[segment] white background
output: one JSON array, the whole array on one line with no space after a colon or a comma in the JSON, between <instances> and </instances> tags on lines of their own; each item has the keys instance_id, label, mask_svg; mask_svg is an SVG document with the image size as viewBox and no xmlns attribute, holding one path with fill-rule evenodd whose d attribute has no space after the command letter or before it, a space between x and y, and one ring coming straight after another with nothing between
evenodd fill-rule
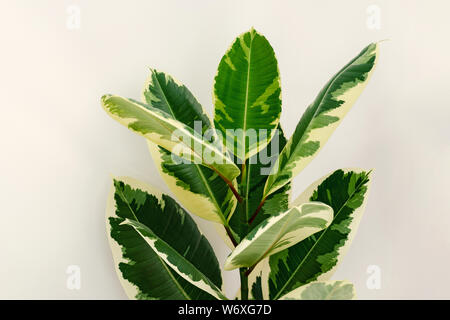
<instances>
[{"instance_id":1,"label":"white background","mask_svg":"<svg viewBox=\"0 0 450 320\"><path fill-rule=\"evenodd\" d=\"M375 168L370 198L356 238L334 278L354 281L360 299L450 298L450 201L450 165L449 46L448 41L450 5L448 1L145 1L78 0L1 1L0 6L1 169L0 184L0 298L126 299L115 273L105 230L104 211L112 175L126 175L140 179L168 192L152 162L143 139L110 119L100 107L99 99L105 92L138 98L150 66L171 74L188 86L208 112L212 114L212 84L218 62L235 37L253 26L268 38L276 52L281 73L283 106L282 123L287 134L291 135L303 111L330 77L371 41L391 39L382 43L379 64L366 90L320 154L295 180L293 197L313 181L337 168L346 167ZM229 252L208 222L196 220L211 241L222 264ZM81 267L81 290L68 290L66 269L70 264ZM366 287L368 265L378 265L381 271L381 289L372 291ZM381 30L370 30L367 26L367 6L377 4L381 10ZM67 6L78 5L81 11L80 29L67 29ZM231 297L238 288L237 273L225 272L226 292Z\"/></svg>"}]
</instances>

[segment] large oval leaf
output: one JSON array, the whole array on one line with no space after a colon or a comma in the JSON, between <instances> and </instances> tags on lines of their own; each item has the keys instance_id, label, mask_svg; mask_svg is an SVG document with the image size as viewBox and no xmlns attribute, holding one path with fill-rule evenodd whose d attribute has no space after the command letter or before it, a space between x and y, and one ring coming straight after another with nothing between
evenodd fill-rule
<instances>
[{"instance_id":1,"label":"large oval leaf","mask_svg":"<svg viewBox=\"0 0 450 320\"><path fill-rule=\"evenodd\" d=\"M229 217L236 207L237 201L229 187L219 175L208 167L194 163L183 163L179 157L149 141L148 145L150 152L163 179L179 201L188 211L205 219L226 225ZM174 119L183 123L203 136L209 130L214 133L211 123L203 108L189 90L170 76L162 72L151 69L142 94L144 102L148 105L164 111ZM236 187L235 180L229 182Z\"/></svg>"},{"instance_id":2,"label":"large oval leaf","mask_svg":"<svg viewBox=\"0 0 450 320\"><path fill-rule=\"evenodd\" d=\"M162 260L185 280L207 292L218 299L227 299L218 287L194 265L184 257L182 252L179 252L159 237L149 228L143 224L138 222L135 220L126 219L122 224L132 226L145 241L149 246L159 257Z\"/></svg>"},{"instance_id":3,"label":"large oval leaf","mask_svg":"<svg viewBox=\"0 0 450 320\"><path fill-rule=\"evenodd\" d=\"M161 110L123 97L111 95L104 95L102 98L102 105L106 112L114 119L130 129L178 156L186 160L190 163L195 163L204 165L210 168L229 181L231 181L240 174L240 170L220 147L203 139L201 135L195 133L193 129L181 122L174 119L172 116Z\"/></svg>"},{"instance_id":4,"label":"large oval leaf","mask_svg":"<svg viewBox=\"0 0 450 320\"><path fill-rule=\"evenodd\" d=\"M310 201L320 201L332 207L334 211L334 216L333 220L328 228L316 234L285 250L273 255L269 259L270 268L269 283L270 299L277 299L298 287L315 280L328 280L334 272L337 265L347 251L349 245L354 237L365 207L369 185L369 173L358 169L349 169L347 170L338 170L320 179L311 185L307 190L303 192L293 205L297 205Z\"/></svg>"},{"instance_id":5,"label":"large oval leaf","mask_svg":"<svg viewBox=\"0 0 450 320\"><path fill-rule=\"evenodd\" d=\"M234 142L232 152L243 162L263 148L270 140L273 129L277 128L281 111L281 92L278 66L273 49L265 37L252 29L237 38L223 57L219 64L214 86L214 95L215 111L214 120L216 128L222 131L225 142ZM233 135L230 130L236 130ZM246 135L251 138L246 139Z\"/></svg>"},{"instance_id":6,"label":"large oval leaf","mask_svg":"<svg viewBox=\"0 0 450 320\"><path fill-rule=\"evenodd\" d=\"M225 270L230 270L240 267L250 267L255 265L264 258L274 254L292 246L315 233L327 227L333 218L333 212L332 208L319 202L309 202L293 208L281 214L269 218L256 227L247 235L228 257L224 265Z\"/></svg>"},{"instance_id":7,"label":"large oval leaf","mask_svg":"<svg viewBox=\"0 0 450 320\"><path fill-rule=\"evenodd\" d=\"M318 282L312 282L306 285L300 287L292 291L280 298L280 300L352 300L356 298L355 290L353 284L347 281L343 281L337 280L338 281Z\"/></svg>"},{"instance_id":8,"label":"large oval leaf","mask_svg":"<svg viewBox=\"0 0 450 320\"><path fill-rule=\"evenodd\" d=\"M291 137L282 151L265 186L264 193L266 196L280 188L300 172L314 157L323 146L355 102L365 87L370 77L374 70L378 54L378 44L372 43L364 49L332 78L319 93L315 100L306 110L299 122L292 137Z\"/></svg>"},{"instance_id":9,"label":"large oval leaf","mask_svg":"<svg viewBox=\"0 0 450 320\"><path fill-rule=\"evenodd\" d=\"M129 298L134 299L212 299L213 296L187 281L169 266L148 244L134 228L122 223L127 219L136 221L152 229L157 236L164 241L180 254L213 282L216 287L220 288L222 284L221 273L217 259L212 248L205 237L201 234L192 218L171 198L134 179L122 177L115 180L108 200L107 211L107 229L116 269L119 278Z\"/></svg>"}]
</instances>

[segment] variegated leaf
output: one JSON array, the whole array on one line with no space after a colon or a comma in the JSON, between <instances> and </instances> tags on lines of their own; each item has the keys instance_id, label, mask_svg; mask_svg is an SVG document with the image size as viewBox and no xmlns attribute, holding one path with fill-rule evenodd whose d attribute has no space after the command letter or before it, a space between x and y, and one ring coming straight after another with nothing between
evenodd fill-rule
<instances>
[{"instance_id":1,"label":"variegated leaf","mask_svg":"<svg viewBox=\"0 0 450 320\"><path fill-rule=\"evenodd\" d=\"M228 186L218 174L206 167L196 164L179 164L175 160L178 157L148 141L149 150L161 176L181 204L190 212L202 218L227 226L229 218L236 208L237 200ZM233 185L237 188L234 180Z\"/></svg>"},{"instance_id":2,"label":"variegated leaf","mask_svg":"<svg viewBox=\"0 0 450 320\"><path fill-rule=\"evenodd\" d=\"M279 124L278 130L267 147L258 153L256 163L252 163L251 159L247 160L247 181L242 184L241 194L246 198L244 205L246 210L240 210L239 205L230 222L231 228L239 233L239 239L243 238L263 221L271 216L274 216L289 209L289 205L291 192L291 184L288 183L267 197L261 207L252 224L248 225L249 219L254 215L262 201L263 197L264 184L270 171L270 167L276 159L280 149L286 144L286 139L283 132ZM268 299L268 286L267 281L260 281L263 279L267 279L268 269L267 257L260 262L248 276L249 298L259 300ZM241 180L241 176L236 179Z\"/></svg>"},{"instance_id":3,"label":"variegated leaf","mask_svg":"<svg viewBox=\"0 0 450 320\"><path fill-rule=\"evenodd\" d=\"M315 100L306 110L299 122L292 137L291 137L282 151L265 186L264 193L266 196L276 191L298 174L314 157L323 146L355 102L365 87L370 77L374 70L378 54L378 44L372 43L364 49L332 78L319 93Z\"/></svg>"},{"instance_id":4,"label":"variegated leaf","mask_svg":"<svg viewBox=\"0 0 450 320\"><path fill-rule=\"evenodd\" d=\"M338 170L318 180L299 196L299 198L292 205L296 206L309 201L320 201L332 207L334 211L334 217L329 227L322 231L307 238L295 245L274 255L269 258L270 268L270 273L268 278L270 299L278 299L285 294L312 281L320 281L329 280L339 262L343 257L354 237L365 207L369 185L369 173L358 169L348 169L344 170Z\"/></svg>"},{"instance_id":5,"label":"variegated leaf","mask_svg":"<svg viewBox=\"0 0 450 320\"><path fill-rule=\"evenodd\" d=\"M332 208L325 204L318 202L309 202L292 208L286 212L268 218L252 230L239 244L228 257L224 265L225 270L231 270L240 267L250 267L255 265L264 258L274 254L292 246L315 233L326 228L332 220L333 216L333 212Z\"/></svg>"},{"instance_id":6,"label":"variegated leaf","mask_svg":"<svg viewBox=\"0 0 450 320\"><path fill-rule=\"evenodd\" d=\"M218 299L227 299L218 287L194 265L184 257L182 252L179 252L173 248L167 243L156 235L150 228L134 220L125 219L124 224L132 226L159 257L163 261L183 278L187 281Z\"/></svg>"},{"instance_id":7,"label":"variegated leaf","mask_svg":"<svg viewBox=\"0 0 450 320\"><path fill-rule=\"evenodd\" d=\"M206 141L201 135L195 133L193 129L179 121L175 120L167 113L151 106L140 103L136 101L118 96L110 95L106 95L102 97L102 105L106 112L114 119L128 128L169 151L191 163L195 163L204 165L210 168L229 181L233 181L240 173L239 169L217 144Z\"/></svg>"},{"instance_id":8,"label":"variegated leaf","mask_svg":"<svg viewBox=\"0 0 450 320\"><path fill-rule=\"evenodd\" d=\"M148 244L134 228L122 223L127 219L136 221L152 229L157 237L169 245L207 277L219 289L222 285L221 273L217 259L212 248L205 237L201 234L192 218L171 198L143 183L127 177L115 179L108 201L107 210L107 229L116 269L118 276L125 291L130 299L211 299L215 297L186 280L170 267Z\"/></svg>"},{"instance_id":9,"label":"variegated leaf","mask_svg":"<svg viewBox=\"0 0 450 320\"><path fill-rule=\"evenodd\" d=\"M221 177L210 168L194 163L183 163L181 158L149 141L148 146L151 154L162 177L177 199L188 211L205 219L227 225L227 221L236 208L237 201L229 187ZM215 138L211 122L200 104L188 89L170 76L162 72L152 69L145 85L142 96L143 100L147 105L163 111L174 119L179 121L204 136L208 136L208 130L210 136ZM236 180L230 181L237 189Z\"/></svg>"},{"instance_id":10,"label":"variegated leaf","mask_svg":"<svg viewBox=\"0 0 450 320\"><path fill-rule=\"evenodd\" d=\"M341 281L337 281L317 282L312 282L306 285L300 287L290 292L279 299L280 300L352 300L356 298L355 290L353 284L347 281Z\"/></svg>"},{"instance_id":11,"label":"variegated leaf","mask_svg":"<svg viewBox=\"0 0 450 320\"><path fill-rule=\"evenodd\" d=\"M267 281L270 270L269 261L270 257L267 257L259 262L256 266L251 272L248 276L249 298L252 300L269 300L269 294L268 281Z\"/></svg>"},{"instance_id":12,"label":"variegated leaf","mask_svg":"<svg viewBox=\"0 0 450 320\"><path fill-rule=\"evenodd\" d=\"M183 123L197 132L203 135L207 130L212 128L211 122L208 116L200 104L187 87L182 84L169 75L163 72L154 69L150 69L150 73L145 83L142 93L142 100L147 105L160 110L168 114L173 118Z\"/></svg>"},{"instance_id":13,"label":"variegated leaf","mask_svg":"<svg viewBox=\"0 0 450 320\"><path fill-rule=\"evenodd\" d=\"M273 50L267 39L253 29L241 35L237 38L223 57L219 64L214 86L214 95L215 111L214 120L216 128L221 130L227 147L232 143L233 149L229 148L242 162L264 148L273 134L273 129L277 128L281 111L281 93L279 72L276 58ZM249 137L247 142L246 135Z\"/></svg>"},{"instance_id":14,"label":"variegated leaf","mask_svg":"<svg viewBox=\"0 0 450 320\"><path fill-rule=\"evenodd\" d=\"M291 190L290 182L272 194L268 196L260 209L258 208L263 198L263 194L264 184L267 179L270 168L275 161L280 149L286 144L286 139L281 128L279 126L270 143L253 158L247 160L245 167L246 171L246 179L242 182L242 173L237 179L240 183L240 193L244 200L243 206L244 210L238 206L230 221L231 228L239 235L239 239L243 238L255 227L264 220L271 216L284 212L288 210ZM258 209L260 211L251 225L247 225L249 220Z\"/></svg>"}]
</instances>

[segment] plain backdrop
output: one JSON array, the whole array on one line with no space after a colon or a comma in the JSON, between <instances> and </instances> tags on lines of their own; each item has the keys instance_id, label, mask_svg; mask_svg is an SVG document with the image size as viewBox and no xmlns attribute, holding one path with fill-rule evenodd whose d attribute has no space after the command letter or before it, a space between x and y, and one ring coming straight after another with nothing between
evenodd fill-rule
<instances>
[{"instance_id":1,"label":"plain backdrop","mask_svg":"<svg viewBox=\"0 0 450 320\"><path fill-rule=\"evenodd\" d=\"M100 96L109 92L138 99L150 66L166 72L187 85L208 112L212 114L212 85L218 62L235 37L253 27L267 37L276 52L281 74L283 110L281 121L286 133L290 136L304 110L330 77L370 42L388 39L381 44L379 63L368 86L346 118L317 157L294 181L293 198L312 182L339 167L375 168L369 201L356 238L334 277L353 281L360 299L450 298L450 200L450 108L448 99L450 67L448 42L450 3L446 1L210 1L205 1L17 0L0 2L1 176L0 181L0 298L77 299L126 299L115 273L105 230L105 207L112 176L127 175L147 182L165 192L169 191L155 169L144 140L109 118L99 105ZM222 265L229 251L208 222L196 218L202 230L210 240ZM72 291L66 285L69 265L80 266L82 288ZM239 286L237 272L225 272L226 292L231 298ZM380 29L368 28L371 4L380 9ZM381 288L374 289L367 285L373 265L380 271ZM79 28L73 28L73 9L79 10Z\"/></svg>"}]
</instances>

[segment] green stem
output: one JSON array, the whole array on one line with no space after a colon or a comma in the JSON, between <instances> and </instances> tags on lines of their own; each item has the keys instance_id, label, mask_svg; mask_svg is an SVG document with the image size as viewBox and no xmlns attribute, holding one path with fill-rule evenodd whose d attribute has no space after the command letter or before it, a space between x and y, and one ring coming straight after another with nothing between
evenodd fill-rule
<instances>
[{"instance_id":1,"label":"green stem","mask_svg":"<svg viewBox=\"0 0 450 320\"><path fill-rule=\"evenodd\" d=\"M248 171L246 165L244 161L241 168L241 176L239 188L241 194L244 195L242 202L239 203L240 209L241 230L241 234L244 238L248 231L247 219L248 220L246 208L248 199L247 200L248 194L246 193L247 183L247 177ZM241 300L248 300L248 277L246 274L248 268L240 268L240 273L241 295Z\"/></svg>"},{"instance_id":2,"label":"green stem","mask_svg":"<svg viewBox=\"0 0 450 320\"><path fill-rule=\"evenodd\" d=\"M235 248L238 245L237 241L235 239L229 226L227 225L224 226L227 234L231 241Z\"/></svg>"},{"instance_id":3,"label":"green stem","mask_svg":"<svg viewBox=\"0 0 450 320\"><path fill-rule=\"evenodd\" d=\"M248 221L249 226L251 223L252 225L252 223L255 219L257 215L261 209L265 202L266 198L263 198L259 205Z\"/></svg>"},{"instance_id":4,"label":"green stem","mask_svg":"<svg viewBox=\"0 0 450 320\"><path fill-rule=\"evenodd\" d=\"M256 266L258 262L257 263L247 269L245 273L245 276L248 277L249 275L253 270Z\"/></svg>"},{"instance_id":5,"label":"green stem","mask_svg":"<svg viewBox=\"0 0 450 320\"><path fill-rule=\"evenodd\" d=\"M241 291L241 300L248 300L248 278L246 274L246 268L240 268L240 273Z\"/></svg>"},{"instance_id":6,"label":"green stem","mask_svg":"<svg viewBox=\"0 0 450 320\"><path fill-rule=\"evenodd\" d=\"M235 188L234 189L233 183L226 178L218 171L213 166L209 166L210 170L211 169L219 175L222 179L228 186L236 198L239 203L243 202L242 201L242 198Z\"/></svg>"},{"instance_id":7,"label":"green stem","mask_svg":"<svg viewBox=\"0 0 450 320\"><path fill-rule=\"evenodd\" d=\"M241 202L239 203L240 209L241 233L241 237L245 237L248 231L248 229L247 220L248 220L246 207L247 207L248 196L245 191L247 186L246 187L247 179L247 168L245 164L246 163L243 163L241 169L241 178L239 187L240 193L244 195Z\"/></svg>"}]
</instances>

